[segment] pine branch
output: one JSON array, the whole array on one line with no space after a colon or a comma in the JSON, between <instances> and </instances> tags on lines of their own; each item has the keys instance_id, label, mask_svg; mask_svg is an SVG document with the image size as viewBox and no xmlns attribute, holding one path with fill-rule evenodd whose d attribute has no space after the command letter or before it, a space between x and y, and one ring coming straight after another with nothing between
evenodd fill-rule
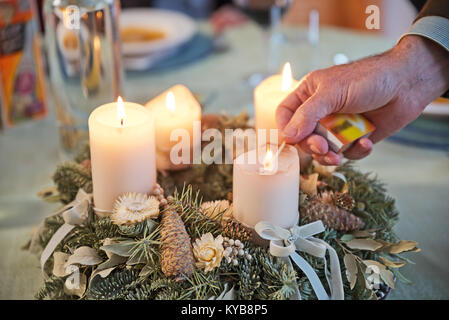
<instances>
[{"instance_id":1,"label":"pine branch","mask_svg":"<svg viewBox=\"0 0 449 320\"><path fill-rule=\"evenodd\" d=\"M87 168L80 164L73 162L66 162L61 164L57 167L56 171L53 176L53 180L61 196L61 200L65 203L72 201L75 197L79 189L81 188L88 193L92 192L92 182L91 171Z\"/></svg>"},{"instance_id":2,"label":"pine branch","mask_svg":"<svg viewBox=\"0 0 449 320\"><path fill-rule=\"evenodd\" d=\"M65 297L64 288L65 279L54 276L51 276L50 278L46 280L40 290L35 294L35 298L39 300L50 299L61 299Z\"/></svg>"}]
</instances>

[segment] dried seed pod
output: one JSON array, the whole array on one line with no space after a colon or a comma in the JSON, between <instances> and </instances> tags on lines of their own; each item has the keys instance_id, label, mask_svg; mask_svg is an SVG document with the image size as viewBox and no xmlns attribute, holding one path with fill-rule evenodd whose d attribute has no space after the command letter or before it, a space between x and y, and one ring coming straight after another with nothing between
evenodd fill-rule
<instances>
[{"instance_id":1,"label":"dried seed pod","mask_svg":"<svg viewBox=\"0 0 449 320\"><path fill-rule=\"evenodd\" d=\"M339 207L348 211L352 211L354 209L355 205L355 201L349 193L344 193L338 192L334 194L334 203Z\"/></svg>"},{"instance_id":2,"label":"dried seed pod","mask_svg":"<svg viewBox=\"0 0 449 320\"><path fill-rule=\"evenodd\" d=\"M229 237L240 240L241 241L248 241L252 238L252 233L250 229L246 227L234 219L229 219L224 222L223 227L223 234Z\"/></svg>"}]
</instances>

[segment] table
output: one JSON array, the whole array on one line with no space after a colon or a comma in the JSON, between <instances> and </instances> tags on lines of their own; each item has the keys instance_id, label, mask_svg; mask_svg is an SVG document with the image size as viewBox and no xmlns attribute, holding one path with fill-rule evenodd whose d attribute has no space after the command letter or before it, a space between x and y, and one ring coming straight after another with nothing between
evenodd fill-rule
<instances>
[{"instance_id":1,"label":"table","mask_svg":"<svg viewBox=\"0 0 449 320\"><path fill-rule=\"evenodd\" d=\"M391 299L449 299L449 236L447 230L449 226L449 158L445 153L398 145L387 141L379 143L371 156L357 163L361 170L375 172L387 183L390 194L395 197L402 217L396 228L399 238L419 241L423 252L409 256L416 262L415 266L408 265L403 268L403 274L415 283L411 286L400 284L391 294ZM50 115L47 119L22 124L0 134L0 258L0 299L31 299L42 282L37 257L19 249L25 242L33 226L56 209L56 205L45 203L36 197L36 192L45 186L51 185L51 175L61 158L54 116ZM241 80L252 72L262 70L266 64L259 31L255 25L248 24L240 28L231 30L225 34L231 45L231 49L224 53L211 55L204 59L169 72L155 73L128 74L126 85L128 100L144 103L151 97L176 83L183 83L202 96L206 103L205 112L224 110L234 115L244 108L252 112L252 90L242 84ZM302 40L280 49L281 60L290 60L297 78L316 67L331 65L333 54L340 52L345 53L351 60L386 50L394 44L394 40L376 36L336 29L325 28L321 33L321 45L317 48L311 48ZM303 29L292 30L294 37L305 37ZM209 27L203 23L202 29L209 32Z\"/></svg>"}]
</instances>

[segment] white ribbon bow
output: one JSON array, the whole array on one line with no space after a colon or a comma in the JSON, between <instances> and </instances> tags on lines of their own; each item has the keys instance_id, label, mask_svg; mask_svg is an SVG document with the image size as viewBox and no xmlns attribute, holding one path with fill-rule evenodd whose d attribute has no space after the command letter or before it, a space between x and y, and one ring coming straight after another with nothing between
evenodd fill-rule
<instances>
[{"instance_id":1,"label":"white ribbon bow","mask_svg":"<svg viewBox=\"0 0 449 320\"><path fill-rule=\"evenodd\" d=\"M255 227L256 232L264 239L270 240L270 252L273 256L282 257L290 257L293 261L305 274L309 280L319 300L344 300L344 293L339 260L336 251L328 244L324 241L313 237L315 235L324 231L325 229L322 221L318 221L302 226L294 226L288 230L265 221L261 221ZM301 251L324 260L326 277L331 293L329 296L315 271L309 263L295 251ZM327 267L326 252L329 251L330 265L330 271Z\"/></svg>"},{"instance_id":2,"label":"white ribbon bow","mask_svg":"<svg viewBox=\"0 0 449 320\"><path fill-rule=\"evenodd\" d=\"M65 222L54 234L41 254L40 263L45 278L49 278L48 277L44 270L44 266L49 257L51 256L58 245L75 226L84 224L88 218L88 210L92 199L92 195L86 193L83 189L79 189L75 199L70 203L51 215L52 216L61 214Z\"/></svg>"}]
</instances>

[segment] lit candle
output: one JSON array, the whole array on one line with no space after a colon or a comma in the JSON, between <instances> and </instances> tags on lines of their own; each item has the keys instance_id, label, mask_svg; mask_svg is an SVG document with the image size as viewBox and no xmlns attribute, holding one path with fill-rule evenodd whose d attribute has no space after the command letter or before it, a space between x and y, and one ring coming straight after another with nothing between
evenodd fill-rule
<instances>
[{"instance_id":1,"label":"lit candle","mask_svg":"<svg viewBox=\"0 0 449 320\"><path fill-rule=\"evenodd\" d=\"M287 145L282 150L278 148L278 152L273 152L274 146L268 147L263 159L259 160L257 154L257 149L252 150L247 153L241 155L234 160L233 177L233 213L235 218L240 222L248 227L253 228L259 221L267 221L285 228L291 227L297 223L299 218L299 160L297 151L293 146Z\"/></svg>"},{"instance_id":2,"label":"lit candle","mask_svg":"<svg viewBox=\"0 0 449 320\"><path fill-rule=\"evenodd\" d=\"M176 170L188 167L193 159L189 156L190 163L174 164L170 158L170 152L173 146L179 143L186 144L186 149L188 149L193 156L194 138L195 123L197 120L197 128L201 130L200 124L201 118L201 109L200 105L188 88L182 85L175 85L147 103L146 106L153 114L155 118L156 146L157 148L157 168L160 170ZM174 129L184 129L190 138L187 140L177 140L178 138L173 141L170 138ZM201 143L199 138L195 143Z\"/></svg>"},{"instance_id":3,"label":"lit candle","mask_svg":"<svg viewBox=\"0 0 449 320\"><path fill-rule=\"evenodd\" d=\"M141 105L124 101L119 97L117 102L106 104L94 109L89 118L89 128L94 204L98 215L105 216L111 211L116 198L121 194L127 192L149 193L153 188L156 182L156 172L154 126L151 113Z\"/></svg>"},{"instance_id":4,"label":"lit candle","mask_svg":"<svg viewBox=\"0 0 449 320\"><path fill-rule=\"evenodd\" d=\"M255 125L256 129L277 129L276 116L275 116L277 107L297 85L298 81L293 79L290 64L286 63L283 68L282 74L277 74L269 77L262 82L255 88L254 93L255 121ZM266 137L269 137L268 132Z\"/></svg>"}]
</instances>

